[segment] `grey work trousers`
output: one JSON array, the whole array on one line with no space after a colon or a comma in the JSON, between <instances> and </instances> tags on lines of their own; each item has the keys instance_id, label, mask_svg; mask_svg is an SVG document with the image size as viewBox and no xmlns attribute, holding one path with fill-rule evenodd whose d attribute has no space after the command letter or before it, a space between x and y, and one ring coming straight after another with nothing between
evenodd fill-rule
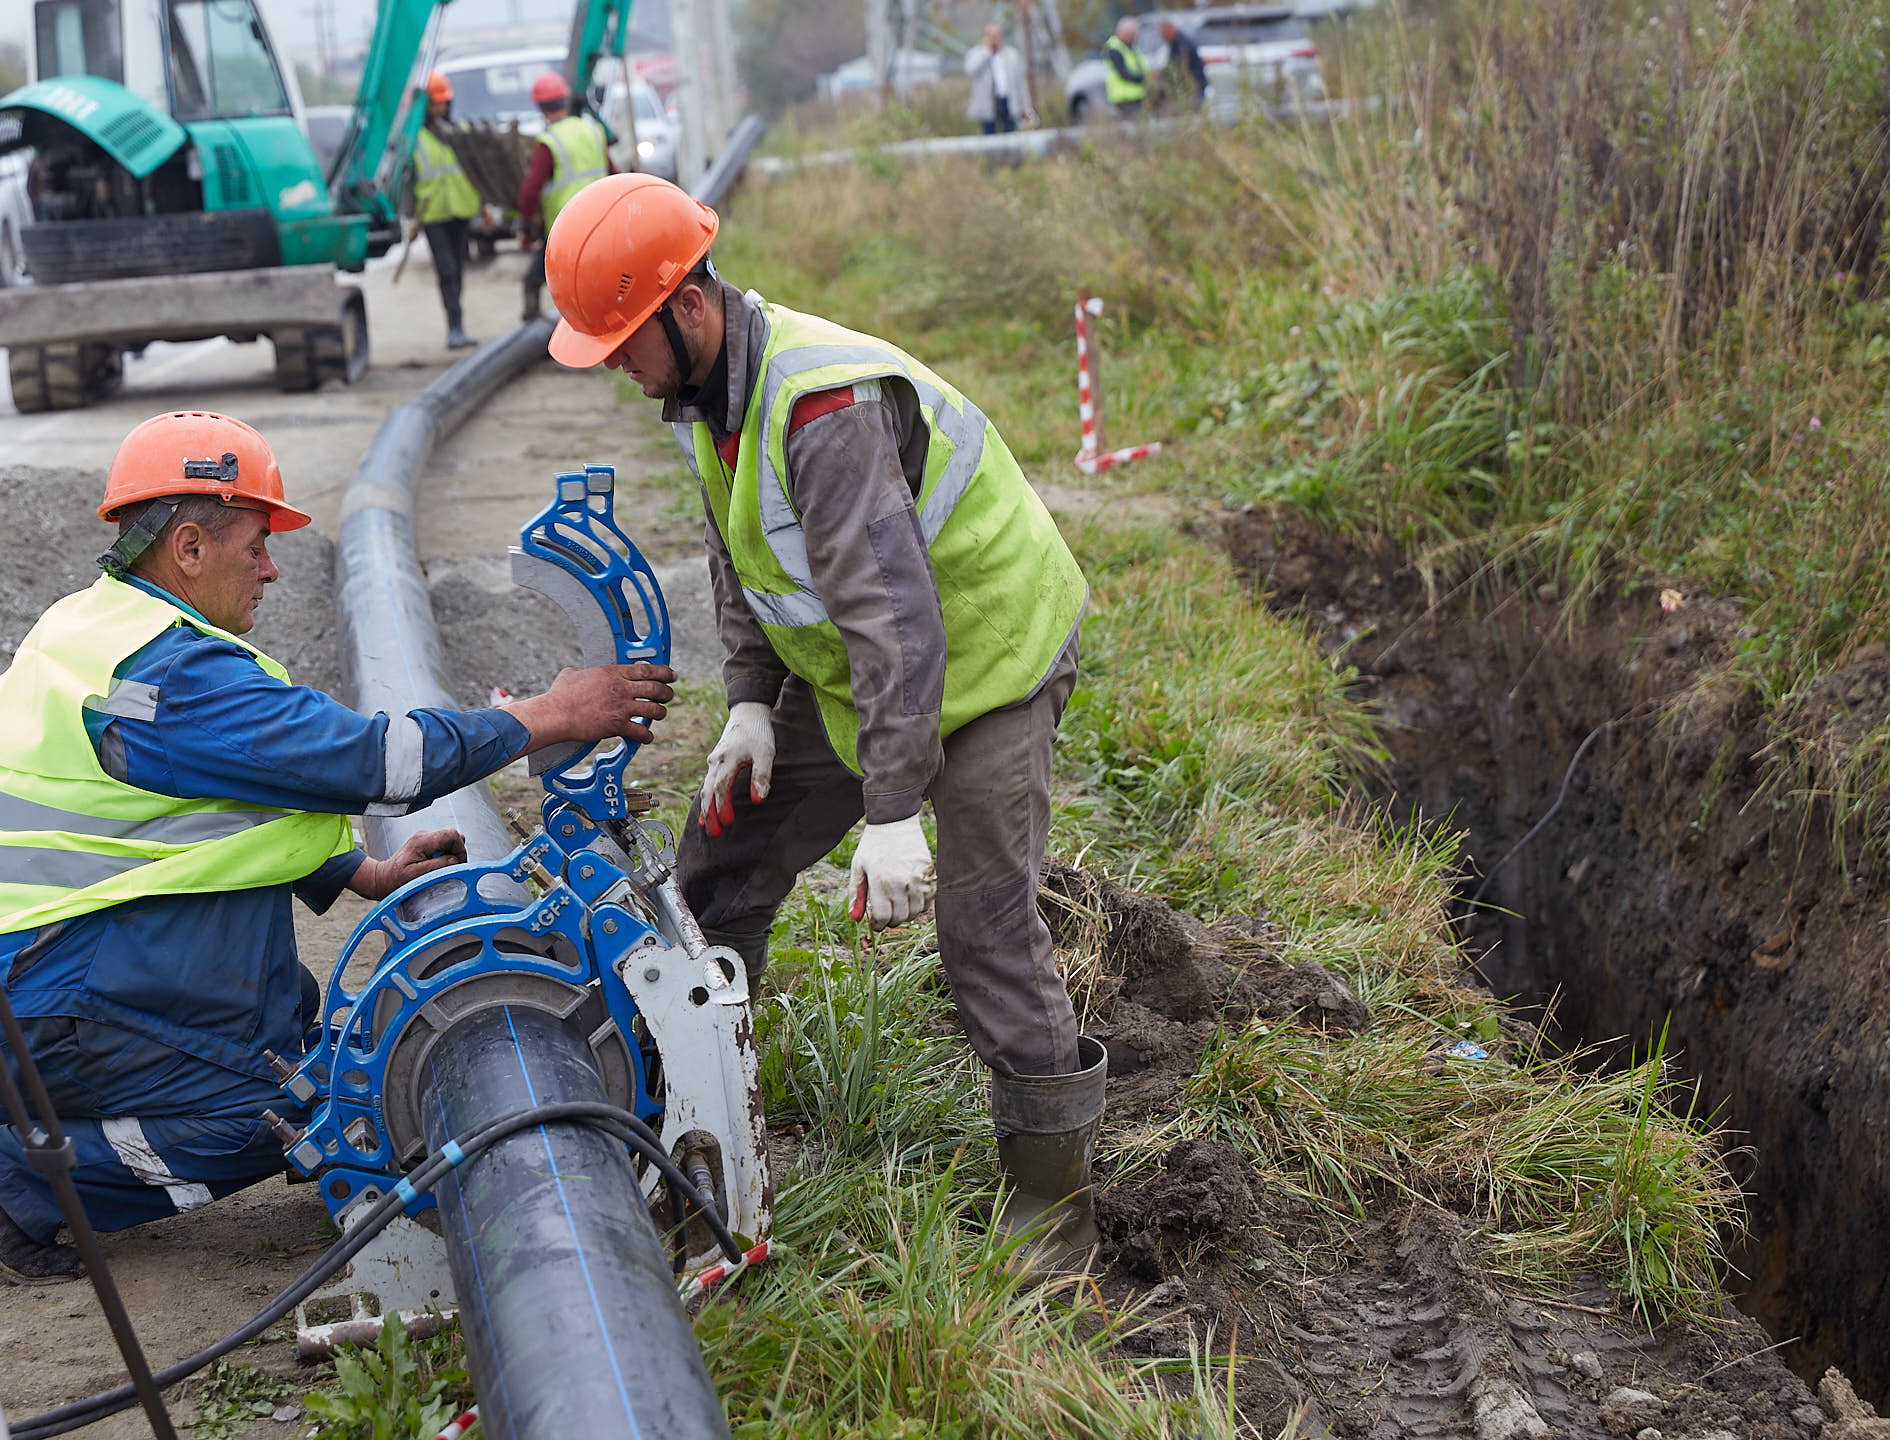
<instances>
[{"instance_id":1,"label":"grey work trousers","mask_svg":"<svg viewBox=\"0 0 1890 1440\"><path fill-rule=\"evenodd\" d=\"M978 1057L1000 1074L1066 1074L1077 1069L1077 1022L1036 902L1047 840L1052 741L1077 675L1074 637L1032 698L972 720L943 741L943 766L929 791L937 827L936 921L940 956L967 1039ZM790 676L772 712L776 753L770 795L759 805L750 804L744 779L734 785L735 819L718 839L698 826L699 794L680 843L678 872L683 895L711 938L740 949L758 980L770 925L801 871L827 854L864 815L861 781L833 755L808 685Z\"/></svg>"}]
</instances>

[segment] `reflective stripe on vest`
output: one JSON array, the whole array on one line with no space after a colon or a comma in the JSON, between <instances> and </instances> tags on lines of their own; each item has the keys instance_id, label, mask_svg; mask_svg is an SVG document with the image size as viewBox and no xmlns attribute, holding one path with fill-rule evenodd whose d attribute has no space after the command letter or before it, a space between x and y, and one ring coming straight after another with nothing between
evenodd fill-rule
<instances>
[{"instance_id":1,"label":"reflective stripe on vest","mask_svg":"<svg viewBox=\"0 0 1890 1440\"><path fill-rule=\"evenodd\" d=\"M852 701L843 641L816 589L803 530L783 477L787 431L794 403L801 395L851 385L859 399L876 399L881 380L895 377L914 388L930 436L917 513L943 604L949 658L941 733L1034 693L1074 629L1086 601L1083 577L1046 510L983 412L921 363L882 341L751 297L769 327L757 379L751 388L734 471L723 465L707 426L676 427L686 458L703 488L751 609L785 664L814 688L835 754L857 771L857 713Z\"/></svg>"},{"instance_id":2,"label":"reflective stripe on vest","mask_svg":"<svg viewBox=\"0 0 1890 1440\"><path fill-rule=\"evenodd\" d=\"M456 154L448 144L428 127L423 126L418 135L414 156L415 170L414 194L415 218L423 225L458 219L469 219L479 215L483 203L467 177Z\"/></svg>"},{"instance_id":3,"label":"reflective stripe on vest","mask_svg":"<svg viewBox=\"0 0 1890 1440\"><path fill-rule=\"evenodd\" d=\"M1134 79L1124 79L1105 55L1105 97L1110 104L1132 103L1146 98L1148 69L1146 60L1136 48L1127 44L1118 36L1112 35L1105 43L1105 50L1121 57Z\"/></svg>"},{"instance_id":4,"label":"reflective stripe on vest","mask_svg":"<svg viewBox=\"0 0 1890 1440\"><path fill-rule=\"evenodd\" d=\"M0 680L0 726L10 739L0 758L0 933L13 933L148 896L252 888L298 881L353 845L347 818L255 807L253 803L163 796L120 782L104 772L85 730L85 710L149 719L162 701L156 686L115 680L112 671L162 632L180 622L246 649L266 672L286 682L286 670L243 641L138 588L105 575L89 589L59 601L34 625Z\"/></svg>"},{"instance_id":5,"label":"reflective stripe on vest","mask_svg":"<svg viewBox=\"0 0 1890 1440\"><path fill-rule=\"evenodd\" d=\"M552 177L541 196L541 213L547 230L564 206L579 190L608 173L607 140L601 127L588 116L567 116L546 129L539 138L550 150L554 161Z\"/></svg>"}]
</instances>

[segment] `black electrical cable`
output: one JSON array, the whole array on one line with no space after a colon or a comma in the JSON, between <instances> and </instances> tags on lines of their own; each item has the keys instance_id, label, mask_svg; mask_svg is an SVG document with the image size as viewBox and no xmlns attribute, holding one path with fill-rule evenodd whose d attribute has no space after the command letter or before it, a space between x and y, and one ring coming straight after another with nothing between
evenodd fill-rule
<instances>
[{"instance_id":1,"label":"black electrical cable","mask_svg":"<svg viewBox=\"0 0 1890 1440\"><path fill-rule=\"evenodd\" d=\"M1474 908L1502 868L1524 848L1560 809L1565 799L1576 768L1592 742L1618 721L1610 720L1592 730L1577 749L1566 770L1556 800L1527 832L1490 869L1470 899L1470 905Z\"/></svg>"},{"instance_id":2,"label":"black electrical cable","mask_svg":"<svg viewBox=\"0 0 1890 1440\"><path fill-rule=\"evenodd\" d=\"M575 1101L532 1107L499 1118L431 1153L406 1177L407 1188L416 1193L428 1192L452 1171L504 1137L535 1125L574 1122L593 1124L634 1149L658 1169L666 1181L695 1205L729 1261L739 1263L744 1253L716 1209L713 1197L695 1188L672 1161L653 1130L634 1113L601 1102ZM176 1384L262 1333L300 1304L411 1203L402 1191L392 1188L371 1210L250 1320L204 1350L153 1374L159 1389ZM13 1440L44 1440L117 1413L138 1402L134 1388L127 1383L29 1418L12 1427ZM457 1146L457 1160L448 1154Z\"/></svg>"}]
</instances>

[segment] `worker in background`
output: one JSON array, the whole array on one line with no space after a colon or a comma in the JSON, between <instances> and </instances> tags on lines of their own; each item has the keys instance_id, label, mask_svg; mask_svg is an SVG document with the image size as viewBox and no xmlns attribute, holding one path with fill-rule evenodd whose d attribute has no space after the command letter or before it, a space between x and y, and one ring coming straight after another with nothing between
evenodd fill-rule
<instances>
[{"instance_id":1,"label":"worker in background","mask_svg":"<svg viewBox=\"0 0 1890 1440\"><path fill-rule=\"evenodd\" d=\"M1105 98L1119 116L1128 119L1140 114L1147 96L1149 71L1147 60L1136 47L1140 21L1133 15L1124 15L1116 22L1115 31L1104 44L1105 76Z\"/></svg>"},{"instance_id":2,"label":"worker in background","mask_svg":"<svg viewBox=\"0 0 1890 1440\"><path fill-rule=\"evenodd\" d=\"M453 91L448 77L436 70L429 73L426 84L427 106L425 122L419 132L413 158L414 224L424 229L447 319L447 349L454 350L472 347L477 342L464 331L461 298L463 275L468 261L470 222L482 212L482 203L444 134L449 128Z\"/></svg>"},{"instance_id":3,"label":"worker in background","mask_svg":"<svg viewBox=\"0 0 1890 1440\"><path fill-rule=\"evenodd\" d=\"M632 174L594 184L564 209L547 242L549 285L562 317L549 349L563 365L620 369L662 404L702 489L729 713L679 845L678 880L707 937L735 949L758 980L776 912L802 870L823 858L864 818L848 884L853 914L878 928L915 922L936 902L939 955L970 1045L989 1067L1001 1164L1013 1187L1000 1219L1012 1233L1044 1218L1051 1235L1039 1257L1060 1264L1095 1241L1088 1165L1101 1114L1107 1059L1099 1043L1081 1036L1036 900L1049 823L1052 738L1075 681L1086 582L1052 519L989 420L942 377L889 343L752 296L720 280L707 258L718 216L664 180ZM937 863L919 812L928 798L937 824Z\"/></svg>"},{"instance_id":4,"label":"worker in background","mask_svg":"<svg viewBox=\"0 0 1890 1440\"><path fill-rule=\"evenodd\" d=\"M602 126L591 116L571 113L569 85L562 76L547 71L534 81L530 95L544 117L545 127L533 149L527 173L521 185L517 208L523 221L546 235L563 207L587 185L616 171L608 153L608 137ZM538 244L524 282L523 318L528 321L539 317L546 266L543 243Z\"/></svg>"},{"instance_id":5,"label":"worker in background","mask_svg":"<svg viewBox=\"0 0 1890 1440\"><path fill-rule=\"evenodd\" d=\"M1165 93L1177 108L1199 111L1211 91L1198 45L1172 18L1163 17L1158 28L1167 49L1167 58L1164 70Z\"/></svg>"},{"instance_id":6,"label":"worker in background","mask_svg":"<svg viewBox=\"0 0 1890 1440\"><path fill-rule=\"evenodd\" d=\"M963 68L973 83L967 109L967 116L979 123L982 134L1015 132L1020 123L1034 124L1036 117L1031 107L1025 67L1017 48L1005 44L1001 27L995 23L987 26L981 42L967 51Z\"/></svg>"},{"instance_id":7,"label":"worker in background","mask_svg":"<svg viewBox=\"0 0 1890 1440\"><path fill-rule=\"evenodd\" d=\"M322 912L344 888L373 900L465 854L455 830L422 831L388 859L371 859L353 844L349 814L404 814L549 744L622 736L643 741L671 695L666 667L610 666L561 673L547 693L497 709L362 715L317 690L292 685L282 666L241 639L276 571L266 548L271 534L306 526L310 517L287 504L275 456L255 429L221 415L182 412L149 419L127 435L111 465L99 514L120 528L93 586L54 603L30 630L0 681L0 975L78 1156L74 1179L93 1225L109 1231L186 1211L282 1171L282 1145L260 1117L266 1106L295 1116L274 1066L301 1059L305 1032L321 1019L318 986L297 960L290 898ZM53 1243L62 1216L13 1128L0 1126L0 1274L32 1284L78 1276L82 1267L72 1247Z\"/></svg>"}]
</instances>

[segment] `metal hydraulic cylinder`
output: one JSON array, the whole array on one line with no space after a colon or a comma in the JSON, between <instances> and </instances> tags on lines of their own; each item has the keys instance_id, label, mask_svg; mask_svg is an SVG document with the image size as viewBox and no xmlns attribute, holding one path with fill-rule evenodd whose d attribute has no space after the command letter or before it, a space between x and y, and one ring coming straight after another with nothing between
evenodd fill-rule
<instances>
[{"instance_id":1,"label":"metal hydraulic cylinder","mask_svg":"<svg viewBox=\"0 0 1890 1440\"><path fill-rule=\"evenodd\" d=\"M462 1165L436 1192L485 1434L495 1440L567 1440L573 1436L661 1437L665 1440L728 1440L728 1428L623 1144L599 1129L558 1123L518 1132ZM443 1037L431 1062L433 1089L426 1107L431 1147L525 1106L606 1099L602 1082L558 1020L543 1010L508 1003L468 1018Z\"/></svg>"}]
</instances>

